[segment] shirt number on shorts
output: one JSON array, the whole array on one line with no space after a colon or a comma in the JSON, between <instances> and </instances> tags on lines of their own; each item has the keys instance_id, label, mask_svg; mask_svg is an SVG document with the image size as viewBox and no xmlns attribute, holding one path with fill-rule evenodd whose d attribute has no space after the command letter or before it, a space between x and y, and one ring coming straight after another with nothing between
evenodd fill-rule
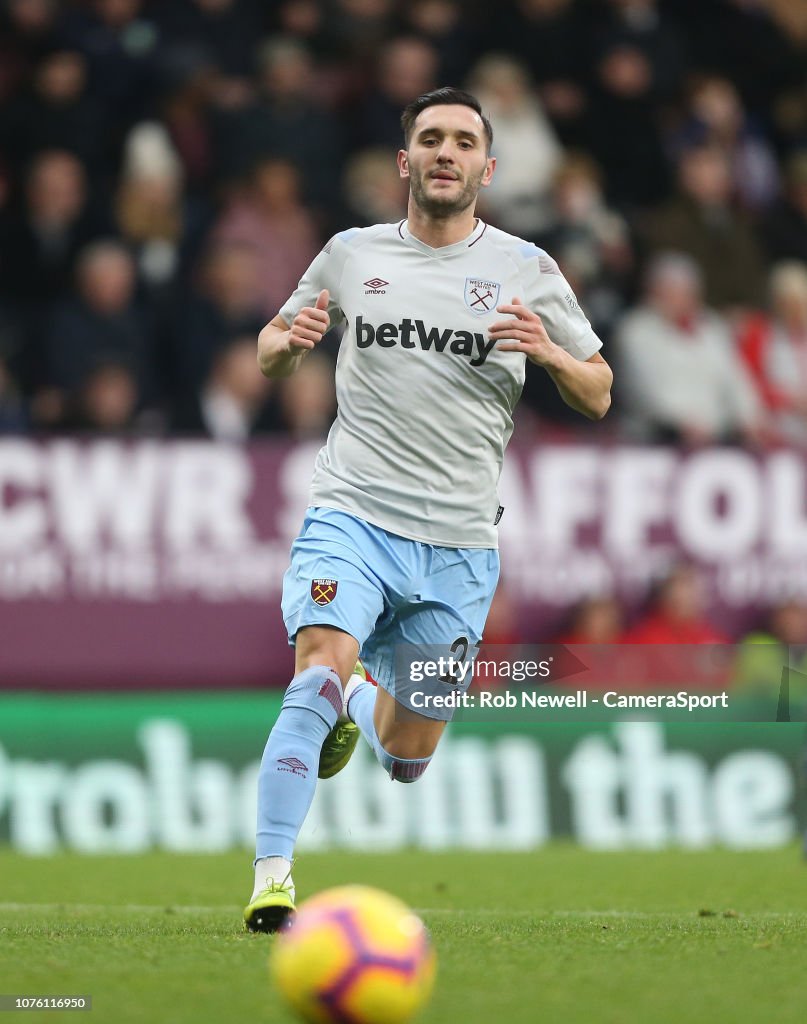
<instances>
[{"instance_id":1,"label":"shirt number on shorts","mask_svg":"<svg viewBox=\"0 0 807 1024\"><path fill-rule=\"evenodd\" d=\"M461 685L467 677L467 673L459 673L458 668L465 663L469 648L470 642L469 638L465 636L458 636L450 646L449 670L444 675L437 677L443 682L449 685ZM481 646L481 639L473 645L474 652L472 661Z\"/></svg>"}]
</instances>

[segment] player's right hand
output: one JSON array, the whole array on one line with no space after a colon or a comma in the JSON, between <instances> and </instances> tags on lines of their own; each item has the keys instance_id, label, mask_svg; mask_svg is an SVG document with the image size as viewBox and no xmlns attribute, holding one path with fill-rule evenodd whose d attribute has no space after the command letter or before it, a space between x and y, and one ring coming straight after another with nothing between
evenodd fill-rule
<instances>
[{"instance_id":1,"label":"player's right hand","mask_svg":"<svg viewBox=\"0 0 807 1024\"><path fill-rule=\"evenodd\" d=\"M314 306L302 308L295 317L289 331L289 349L312 349L320 342L330 325L330 319L327 310L329 299L329 293L327 289L323 289L318 296Z\"/></svg>"}]
</instances>

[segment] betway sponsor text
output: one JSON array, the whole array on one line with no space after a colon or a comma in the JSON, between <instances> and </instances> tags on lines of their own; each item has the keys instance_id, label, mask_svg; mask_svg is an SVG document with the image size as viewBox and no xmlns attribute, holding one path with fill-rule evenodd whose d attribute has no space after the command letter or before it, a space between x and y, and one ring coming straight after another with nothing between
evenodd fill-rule
<instances>
[{"instance_id":1,"label":"betway sponsor text","mask_svg":"<svg viewBox=\"0 0 807 1024\"><path fill-rule=\"evenodd\" d=\"M483 333L426 326L422 320L402 319L399 324L383 323L376 328L358 316L355 323L356 346L363 349L375 344L383 348L391 348L399 345L405 349L419 349L441 353L449 353L469 358L471 366L478 367L484 364L495 345L495 339L488 339Z\"/></svg>"}]
</instances>

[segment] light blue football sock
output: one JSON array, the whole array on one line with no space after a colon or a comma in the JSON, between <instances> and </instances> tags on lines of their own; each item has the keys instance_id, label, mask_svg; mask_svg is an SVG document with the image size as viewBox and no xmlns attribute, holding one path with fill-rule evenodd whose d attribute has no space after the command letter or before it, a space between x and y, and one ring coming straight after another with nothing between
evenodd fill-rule
<instances>
[{"instance_id":1,"label":"light blue football sock","mask_svg":"<svg viewBox=\"0 0 807 1024\"><path fill-rule=\"evenodd\" d=\"M381 743L374 725L374 712L377 688L371 683L366 682L357 685L350 695L348 703L348 715L357 726L370 745L377 759L392 780L407 784L416 781L425 771L432 758L406 759L396 757L387 752Z\"/></svg>"},{"instance_id":2,"label":"light blue football sock","mask_svg":"<svg viewBox=\"0 0 807 1024\"><path fill-rule=\"evenodd\" d=\"M318 775L319 756L323 742L335 724L342 707L342 690L339 678L333 669L323 666L312 666L294 677L285 693L281 710L265 747L258 778L258 802L256 848L256 859L275 856L292 860L295 843L314 796Z\"/></svg>"}]
</instances>

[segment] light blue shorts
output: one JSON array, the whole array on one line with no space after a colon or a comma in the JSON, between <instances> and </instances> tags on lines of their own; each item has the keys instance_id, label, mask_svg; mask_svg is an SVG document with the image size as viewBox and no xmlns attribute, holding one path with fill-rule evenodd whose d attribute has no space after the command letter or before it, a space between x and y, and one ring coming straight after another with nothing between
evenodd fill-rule
<instances>
[{"instance_id":1,"label":"light blue shorts","mask_svg":"<svg viewBox=\"0 0 807 1024\"><path fill-rule=\"evenodd\" d=\"M328 625L352 635L359 643L361 659L374 679L402 705L430 718L450 721L453 711L443 707L423 707L423 698L411 699L412 690L438 694L468 687L470 672L464 684L448 684L436 678L413 683L401 666L400 650L420 652L427 648L448 652L450 648L471 658L474 645L480 640L499 575L499 551L485 548L447 548L402 538L347 513L327 508L309 508L300 534L292 546L291 563L283 582L282 611L291 644L303 626Z\"/></svg>"}]
</instances>

